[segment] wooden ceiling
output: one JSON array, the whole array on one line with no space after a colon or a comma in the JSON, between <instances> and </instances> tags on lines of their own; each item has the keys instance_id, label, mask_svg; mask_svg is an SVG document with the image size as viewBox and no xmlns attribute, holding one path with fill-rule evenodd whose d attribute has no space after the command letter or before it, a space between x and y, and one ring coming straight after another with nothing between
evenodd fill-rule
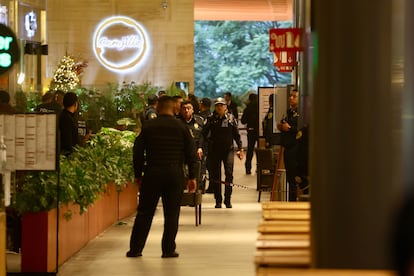
<instances>
[{"instance_id":1,"label":"wooden ceiling","mask_svg":"<svg viewBox=\"0 0 414 276\"><path fill-rule=\"evenodd\" d=\"M292 0L194 0L194 14L195 20L224 20L247 21L281 21L292 20Z\"/></svg>"}]
</instances>

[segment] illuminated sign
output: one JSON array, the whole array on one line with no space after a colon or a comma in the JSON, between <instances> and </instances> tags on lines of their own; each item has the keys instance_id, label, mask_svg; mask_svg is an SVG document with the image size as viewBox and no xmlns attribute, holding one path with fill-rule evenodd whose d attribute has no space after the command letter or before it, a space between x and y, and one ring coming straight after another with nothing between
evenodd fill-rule
<instances>
[{"instance_id":1,"label":"illuminated sign","mask_svg":"<svg viewBox=\"0 0 414 276\"><path fill-rule=\"evenodd\" d=\"M6 73L13 65L13 64L19 60L19 52L20 54L19 48L16 37L12 30L6 26L0 23L0 75Z\"/></svg>"},{"instance_id":2,"label":"illuminated sign","mask_svg":"<svg viewBox=\"0 0 414 276\"><path fill-rule=\"evenodd\" d=\"M0 5L0 24L8 25L8 10L6 6Z\"/></svg>"},{"instance_id":3,"label":"illuminated sign","mask_svg":"<svg viewBox=\"0 0 414 276\"><path fill-rule=\"evenodd\" d=\"M104 20L97 26L93 38L93 50L96 57L103 66L109 70L120 73L125 73L136 70L145 60L148 55L150 46L148 36L145 30L138 22L131 18L123 16L115 16Z\"/></svg>"},{"instance_id":4,"label":"illuminated sign","mask_svg":"<svg viewBox=\"0 0 414 276\"><path fill-rule=\"evenodd\" d=\"M25 15L25 20L24 24L27 37L31 38L34 37L37 31L37 17L35 12L33 11L32 11Z\"/></svg>"}]
</instances>

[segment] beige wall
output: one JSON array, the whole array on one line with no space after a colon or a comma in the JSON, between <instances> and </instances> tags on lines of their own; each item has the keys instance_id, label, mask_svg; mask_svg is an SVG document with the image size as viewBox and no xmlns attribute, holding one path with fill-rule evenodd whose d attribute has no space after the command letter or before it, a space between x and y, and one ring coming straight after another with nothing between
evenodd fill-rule
<instances>
[{"instance_id":1,"label":"beige wall","mask_svg":"<svg viewBox=\"0 0 414 276\"><path fill-rule=\"evenodd\" d=\"M102 86L109 82L134 81L138 83L148 81L155 85L167 87L174 81L190 81L190 92L194 87L194 49L193 45L194 31L194 0L169 0L167 9L161 8L161 0L72 0L63 1L59 0L47 0L47 40L49 47L49 52L47 66L48 77L52 77L54 71L59 61L66 53L76 57L80 57L89 63L82 79L82 84L86 86ZM98 23L105 18L114 15L121 15L131 17L138 21L148 32L152 47L149 57L145 66L140 67L138 71L122 75L109 71L97 62L92 49L92 36Z\"/></svg>"}]
</instances>

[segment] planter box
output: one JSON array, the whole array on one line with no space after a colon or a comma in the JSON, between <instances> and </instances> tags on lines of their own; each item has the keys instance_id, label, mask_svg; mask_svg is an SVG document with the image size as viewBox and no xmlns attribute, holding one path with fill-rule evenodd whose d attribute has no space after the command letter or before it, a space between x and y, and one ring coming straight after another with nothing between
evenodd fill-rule
<instances>
[{"instance_id":1,"label":"planter box","mask_svg":"<svg viewBox=\"0 0 414 276\"><path fill-rule=\"evenodd\" d=\"M59 210L59 257L58 264L60 265L87 244L89 240L94 238L115 222L134 213L137 206L137 186L129 183L120 194L113 184L108 185L108 190L86 212L81 215L79 213L79 207L75 205L62 206ZM21 268L22 272L56 272L57 209L48 212L28 213L23 215L22 222L22 260ZM72 210L72 217L69 221L63 216L68 209Z\"/></svg>"}]
</instances>

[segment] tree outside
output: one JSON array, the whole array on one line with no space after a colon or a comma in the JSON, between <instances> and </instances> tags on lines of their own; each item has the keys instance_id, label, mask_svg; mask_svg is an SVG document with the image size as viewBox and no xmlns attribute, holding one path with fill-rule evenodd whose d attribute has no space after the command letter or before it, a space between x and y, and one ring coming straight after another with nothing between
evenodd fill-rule
<instances>
[{"instance_id":1,"label":"tree outside","mask_svg":"<svg viewBox=\"0 0 414 276\"><path fill-rule=\"evenodd\" d=\"M284 85L291 84L291 73L279 73L273 63L273 55L269 50L269 29L276 28L288 28L292 26L292 22L261 22L239 21L195 21L195 36L194 40L195 50L195 95L199 97L209 97L214 98L221 95L227 91L232 92L236 97L244 94L248 91L257 91L257 87L262 86Z\"/></svg>"}]
</instances>

